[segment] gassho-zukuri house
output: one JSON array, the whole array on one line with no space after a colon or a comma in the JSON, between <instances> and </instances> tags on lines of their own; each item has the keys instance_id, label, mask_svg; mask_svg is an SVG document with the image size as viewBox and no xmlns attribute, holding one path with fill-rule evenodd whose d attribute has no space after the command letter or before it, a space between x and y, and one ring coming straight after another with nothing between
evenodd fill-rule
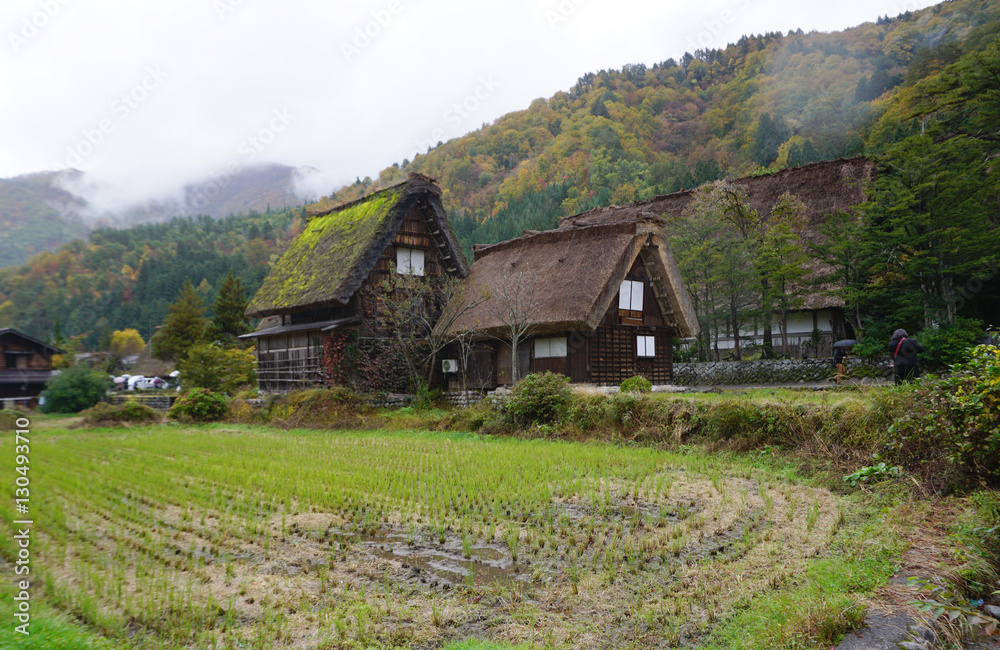
<instances>
[{"instance_id":1,"label":"gassho-zukuri house","mask_svg":"<svg viewBox=\"0 0 1000 650\"><path fill-rule=\"evenodd\" d=\"M550 371L568 376L572 382L615 386L631 376L642 375L657 385L672 381L672 339L696 336L699 323L667 242L663 219L649 212L624 219L594 223L565 221L561 227L547 231L528 231L521 237L493 245L475 246L475 259L466 281L465 300L478 295L487 297L449 324L447 335L471 332L480 345L470 356L467 387L482 389L511 383L513 361L510 344L506 343L513 285L523 284L525 300L517 307L530 319L530 328L517 349L518 378L532 372Z\"/></svg>"},{"instance_id":2,"label":"gassho-zukuri house","mask_svg":"<svg viewBox=\"0 0 1000 650\"><path fill-rule=\"evenodd\" d=\"M439 187L427 176L411 173L408 180L345 204L336 205L320 202L307 209L308 220L303 230L272 269L246 310L247 316L264 319L258 330L240 338L256 340L259 384L263 392L281 392L330 382L330 369L324 366L324 341L349 332L360 355L375 359L384 351L379 346L389 335L379 317L381 284L394 264L397 272L429 277L445 273L462 278L468 274L468 266L442 208Z\"/></svg>"}]
</instances>

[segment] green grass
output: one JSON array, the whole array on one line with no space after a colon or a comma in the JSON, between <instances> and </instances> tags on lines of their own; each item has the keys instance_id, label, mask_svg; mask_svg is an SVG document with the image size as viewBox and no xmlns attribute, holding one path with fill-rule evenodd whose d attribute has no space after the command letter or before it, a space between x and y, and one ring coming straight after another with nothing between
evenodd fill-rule
<instances>
[{"instance_id":1,"label":"green grass","mask_svg":"<svg viewBox=\"0 0 1000 650\"><path fill-rule=\"evenodd\" d=\"M891 504L846 500L810 484L787 457L769 454L711 454L695 445L670 449L434 432L285 430L234 424L61 430L49 419L32 436L32 514L36 520L34 553L47 601L126 646L125 629L138 628L148 647L355 647L453 643L449 648L520 648L532 643L572 647L647 647L689 635L712 639L713 647L822 647L857 621L874 589L887 581L902 547ZM467 551L477 545L509 558L516 549L518 571L497 582L473 580L444 591L403 566L407 558L366 553L361 534L387 537L387 544ZM0 520L13 521L11 482L0 481ZM0 439L0 476L11 476L12 440ZM0 524L0 551L10 559L9 524ZM486 639L490 628L502 629L508 646Z\"/></svg>"},{"instance_id":2,"label":"green grass","mask_svg":"<svg viewBox=\"0 0 1000 650\"><path fill-rule=\"evenodd\" d=\"M13 598L18 593L12 578L0 580L0 640L0 647L31 650L111 650L115 647L112 643L48 606L41 599L36 588L32 594L30 620L27 636L15 632L15 626L21 624L14 619L15 610Z\"/></svg>"}]
</instances>

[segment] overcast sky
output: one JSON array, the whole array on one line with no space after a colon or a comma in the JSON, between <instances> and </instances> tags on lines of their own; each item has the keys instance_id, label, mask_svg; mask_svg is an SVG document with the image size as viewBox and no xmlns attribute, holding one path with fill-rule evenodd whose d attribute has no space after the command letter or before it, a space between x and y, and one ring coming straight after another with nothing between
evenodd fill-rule
<instances>
[{"instance_id":1,"label":"overcast sky","mask_svg":"<svg viewBox=\"0 0 1000 650\"><path fill-rule=\"evenodd\" d=\"M745 34L796 29L832 31L934 4L926 0L703 0L696 2L633 0L506 0L498 3L449 0L366 0L347 3L292 0L3 0L0 52L0 178L67 167L80 168L110 187L121 202L165 196L212 173L265 161L321 169L315 186L324 193L426 150L428 144L462 135L508 112L526 108L531 100L569 89L583 73L634 63L652 64L700 47L721 47Z\"/></svg>"}]
</instances>

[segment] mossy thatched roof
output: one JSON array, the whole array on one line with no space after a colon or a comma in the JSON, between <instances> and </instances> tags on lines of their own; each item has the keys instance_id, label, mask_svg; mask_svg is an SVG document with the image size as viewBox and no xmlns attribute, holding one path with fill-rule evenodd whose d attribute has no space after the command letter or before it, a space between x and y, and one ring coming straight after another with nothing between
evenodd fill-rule
<instances>
[{"instance_id":1,"label":"mossy thatched roof","mask_svg":"<svg viewBox=\"0 0 1000 650\"><path fill-rule=\"evenodd\" d=\"M355 201L332 208L317 206L307 212L311 217L300 234L274 266L246 310L247 316L258 317L315 309L321 307L347 303L371 272L380 256L409 212L417 207L430 224L436 224L455 264L450 271L463 278L467 273L467 265L447 220L440 199L440 189L427 177L414 174L407 181L368 195Z\"/></svg>"}]
</instances>

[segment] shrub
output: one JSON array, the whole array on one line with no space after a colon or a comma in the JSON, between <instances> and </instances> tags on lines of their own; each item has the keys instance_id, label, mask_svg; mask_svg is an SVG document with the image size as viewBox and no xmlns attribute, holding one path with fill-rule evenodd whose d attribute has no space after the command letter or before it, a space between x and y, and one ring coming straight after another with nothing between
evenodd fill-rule
<instances>
[{"instance_id":1,"label":"shrub","mask_svg":"<svg viewBox=\"0 0 1000 650\"><path fill-rule=\"evenodd\" d=\"M228 399L225 395L201 388L195 388L182 395L168 412L168 417L186 422L198 422L217 421L226 416L228 409Z\"/></svg>"},{"instance_id":2,"label":"shrub","mask_svg":"<svg viewBox=\"0 0 1000 650\"><path fill-rule=\"evenodd\" d=\"M361 396L344 387L336 387L331 389L317 388L269 396L260 408L254 407L242 399L236 399L231 402L228 417L238 422L247 423L268 423L280 426L292 427L355 428L364 426L362 415L369 415L373 410Z\"/></svg>"},{"instance_id":3,"label":"shrub","mask_svg":"<svg viewBox=\"0 0 1000 650\"><path fill-rule=\"evenodd\" d=\"M652 385L650 381L644 377L636 375L623 381L620 386L620 391L624 392L643 393L648 392L652 389Z\"/></svg>"},{"instance_id":4,"label":"shrub","mask_svg":"<svg viewBox=\"0 0 1000 650\"><path fill-rule=\"evenodd\" d=\"M97 427L159 422L162 415L156 410L137 402L130 402L120 405L112 405L105 402L101 402L81 412L85 426Z\"/></svg>"},{"instance_id":5,"label":"shrub","mask_svg":"<svg viewBox=\"0 0 1000 650\"><path fill-rule=\"evenodd\" d=\"M253 351L235 348L223 349L213 344L201 343L190 347L185 358L178 366L185 389L201 388L216 392L221 392L232 395L239 387L257 383L254 367L255 360Z\"/></svg>"},{"instance_id":6,"label":"shrub","mask_svg":"<svg viewBox=\"0 0 1000 650\"><path fill-rule=\"evenodd\" d=\"M919 355L921 362L930 370L945 370L949 366L963 361L971 348L975 346L983 338L984 328L982 321L960 317L956 317L954 323L945 324L937 328L930 328L922 330L916 338L925 347L925 352Z\"/></svg>"},{"instance_id":7,"label":"shrub","mask_svg":"<svg viewBox=\"0 0 1000 650\"><path fill-rule=\"evenodd\" d=\"M98 403L111 385L110 377L101 371L82 364L76 364L50 379L45 390L41 393L46 402L40 407L42 411L48 413L77 413Z\"/></svg>"},{"instance_id":8,"label":"shrub","mask_svg":"<svg viewBox=\"0 0 1000 650\"><path fill-rule=\"evenodd\" d=\"M993 485L1000 483L1000 349L990 346L977 346L970 351L966 362L954 365L952 374L945 378L917 383L909 392L912 396L909 410L888 428L893 440L891 447L907 465L932 463L941 467L935 478L938 488L952 487L954 483L985 481Z\"/></svg>"},{"instance_id":9,"label":"shrub","mask_svg":"<svg viewBox=\"0 0 1000 650\"><path fill-rule=\"evenodd\" d=\"M560 421L566 416L572 397L572 393L569 387L569 378L563 375L549 372L529 374L513 387L510 398L507 402L506 409L515 422L522 425L535 424L547 424Z\"/></svg>"}]
</instances>

